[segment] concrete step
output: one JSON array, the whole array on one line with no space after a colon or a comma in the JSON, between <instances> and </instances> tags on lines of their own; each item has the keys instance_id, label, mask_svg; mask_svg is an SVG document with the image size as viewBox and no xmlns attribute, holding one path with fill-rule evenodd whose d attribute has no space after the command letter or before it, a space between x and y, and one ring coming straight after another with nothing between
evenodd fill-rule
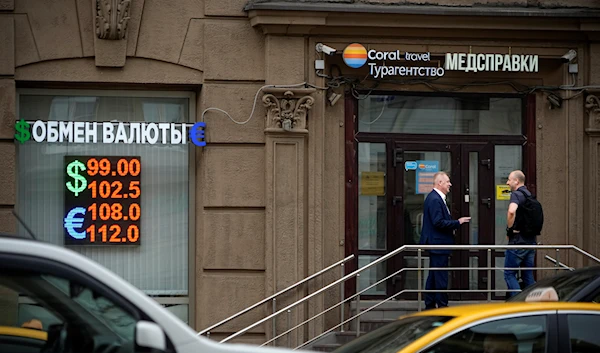
<instances>
[{"instance_id":1,"label":"concrete step","mask_svg":"<svg viewBox=\"0 0 600 353\"><path fill-rule=\"evenodd\" d=\"M334 341L331 340L331 336L323 341L320 340L315 343L302 349L309 349L315 351L330 352L353 340L357 338L356 331L345 331L343 332L335 332ZM361 336L368 332L362 332L361 330Z\"/></svg>"},{"instance_id":2,"label":"concrete step","mask_svg":"<svg viewBox=\"0 0 600 353\"><path fill-rule=\"evenodd\" d=\"M331 352L340 347L341 347L341 344L335 343L331 343L329 344L318 344L311 347L311 350L314 351L327 352Z\"/></svg>"},{"instance_id":3,"label":"concrete step","mask_svg":"<svg viewBox=\"0 0 600 353\"><path fill-rule=\"evenodd\" d=\"M382 319L380 320L368 320L364 321L362 319L360 323L361 331L368 332L369 332L386 325L397 320L393 319Z\"/></svg>"}]
</instances>

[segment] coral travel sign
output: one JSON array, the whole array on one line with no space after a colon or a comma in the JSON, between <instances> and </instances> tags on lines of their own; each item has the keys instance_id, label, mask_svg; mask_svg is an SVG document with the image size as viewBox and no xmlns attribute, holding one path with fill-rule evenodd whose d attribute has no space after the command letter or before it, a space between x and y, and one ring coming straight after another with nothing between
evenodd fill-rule
<instances>
[{"instance_id":1,"label":"coral travel sign","mask_svg":"<svg viewBox=\"0 0 600 353\"><path fill-rule=\"evenodd\" d=\"M346 65L352 68L360 68L367 64L369 71L369 75L378 80L390 76L410 76L435 78L444 76L447 71L482 72L492 72L496 71L507 72L538 72L538 55L481 54L463 53L446 53L443 67L439 67L442 60L432 60L431 52L402 52L401 50L383 51L372 49L367 50L364 46L358 43L354 43L347 46L343 52L343 59Z\"/></svg>"},{"instance_id":2,"label":"coral travel sign","mask_svg":"<svg viewBox=\"0 0 600 353\"><path fill-rule=\"evenodd\" d=\"M140 144L187 144L188 138L194 144L201 147L206 146L205 135L206 123L198 122L194 124L178 123L102 122L60 121L45 121L39 120L31 122L21 119L15 123L15 140L22 143L32 140L39 143L45 142L50 143L69 143Z\"/></svg>"},{"instance_id":3,"label":"coral travel sign","mask_svg":"<svg viewBox=\"0 0 600 353\"><path fill-rule=\"evenodd\" d=\"M354 43L346 47L343 52L343 60L350 68L359 68L367 64L369 67L369 74L375 78L383 78L387 76L410 76L433 77L440 77L444 75L445 69L441 67L437 67L425 66L431 63L431 56L429 52L425 53L421 53L401 52L400 50L388 51L367 50L362 44ZM401 61L407 64L404 65L387 65L386 62Z\"/></svg>"}]
</instances>

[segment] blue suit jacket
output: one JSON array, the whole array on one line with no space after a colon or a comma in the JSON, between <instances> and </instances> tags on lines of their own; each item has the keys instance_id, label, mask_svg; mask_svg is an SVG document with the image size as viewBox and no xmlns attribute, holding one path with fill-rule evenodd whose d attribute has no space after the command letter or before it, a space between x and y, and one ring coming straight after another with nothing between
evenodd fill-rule
<instances>
[{"instance_id":1,"label":"blue suit jacket","mask_svg":"<svg viewBox=\"0 0 600 353\"><path fill-rule=\"evenodd\" d=\"M420 244L427 245L451 245L455 243L453 231L461 226L459 220L453 220L447 209L446 205L440 195L433 189L426 198L424 204L423 224L420 241ZM435 254L450 254L451 250L431 250L430 253Z\"/></svg>"}]
</instances>

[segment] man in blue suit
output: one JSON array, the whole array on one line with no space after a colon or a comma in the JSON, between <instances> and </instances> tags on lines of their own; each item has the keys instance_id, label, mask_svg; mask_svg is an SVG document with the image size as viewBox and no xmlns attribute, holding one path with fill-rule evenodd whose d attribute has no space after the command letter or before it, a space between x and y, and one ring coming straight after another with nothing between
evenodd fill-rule
<instances>
[{"instance_id":1,"label":"man in blue suit","mask_svg":"<svg viewBox=\"0 0 600 353\"><path fill-rule=\"evenodd\" d=\"M438 172L434 174L433 191L429 193L425 200L424 205L423 224L420 241L420 244L429 245L450 245L454 244L454 232L462 224L470 221L471 217L462 217L457 220L453 220L446 202L446 196L449 192L452 185L449 176L444 172ZM440 270L430 270L426 285L426 290L432 290L439 289L444 290L448 289L448 271ZM448 297L447 293L426 292L425 297L425 305L426 309L432 309L438 307L446 307L448 304ZM448 267L451 250L432 250L429 252L430 258L430 267L435 268Z\"/></svg>"}]
</instances>

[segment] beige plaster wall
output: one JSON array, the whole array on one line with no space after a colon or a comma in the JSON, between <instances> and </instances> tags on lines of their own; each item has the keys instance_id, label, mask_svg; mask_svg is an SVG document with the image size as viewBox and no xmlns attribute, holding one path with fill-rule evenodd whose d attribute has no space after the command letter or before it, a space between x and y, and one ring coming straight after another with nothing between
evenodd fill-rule
<instances>
[{"instance_id":1,"label":"beige plaster wall","mask_svg":"<svg viewBox=\"0 0 600 353\"><path fill-rule=\"evenodd\" d=\"M585 249L597 256L600 252L600 242L598 238L600 234L600 190L599 186L600 174L600 135L597 131L593 133L588 133L584 140L585 145L584 152L586 167L586 173L583 188L586 192L585 202L583 203L584 209L584 224L583 231L585 235L584 241ZM592 42L589 46L588 54L585 58L589 71L584 84L592 86L596 86L600 85L600 45ZM584 118L584 124L588 129L593 123L593 118L588 115L589 111L586 111ZM600 89L595 89L589 90L589 95L600 96ZM588 261L588 265L595 264Z\"/></svg>"},{"instance_id":2,"label":"beige plaster wall","mask_svg":"<svg viewBox=\"0 0 600 353\"><path fill-rule=\"evenodd\" d=\"M11 212L15 204L16 198L16 180L15 171L16 167L15 154L15 146L13 141L15 114L16 93L14 77L15 69L15 59L14 55L15 41L15 20L10 16L0 16L0 64L0 184L2 187L0 190L0 232L14 232L16 229L16 221ZM14 3L10 1L0 2L0 10L12 10L14 7Z\"/></svg>"},{"instance_id":3,"label":"beige plaster wall","mask_svg":"<svg viewBox=\"0 0 600 353\"><path fill-rule=\"evenodd\" d=\"M265 82L265 44L263 35L251 26L242 10L245 2L235 1L179 1L175 3L153 0L131 1L127 34L122 41L97 40L95 33L93 2L82 0L72 2L52 1L41 3L29 0L17 0L9 17L0 12L0 39L5 50L0 51L0 75L9 75L0 81L0 145L1 161L0 181L6 186L0 193L0 231L14 230L14 221L9 213L15 202L15 148L13 140L16 103L15 82L52 82L77 86L81 84L108 83L111 88L127 88L122 84L152 84L149 89L173 88L198 92L197 120L204 119L210 126L207 130L208 147L197 150L196 181L196 278L195 317L190 318L191 325L201 329L252 304L267 295L265 274L267 262L265 232L265 158L264 109L259 97L254 105L256 93ZM232 325L221 328L220 332L232 332L254 321L264 312L260 309ZM246 125L236 124L220 112L209 111L202 117L204 108L222 108L238 121L246 120L254 108L253 116ZM241 341L256 340L256 332L264 332L264 327L259 327ZM2 2L1 10L12 9L13 3ZM223 297L223 293L229 293L228 300L214 300Z\"/></svg>"}]
</instances>

